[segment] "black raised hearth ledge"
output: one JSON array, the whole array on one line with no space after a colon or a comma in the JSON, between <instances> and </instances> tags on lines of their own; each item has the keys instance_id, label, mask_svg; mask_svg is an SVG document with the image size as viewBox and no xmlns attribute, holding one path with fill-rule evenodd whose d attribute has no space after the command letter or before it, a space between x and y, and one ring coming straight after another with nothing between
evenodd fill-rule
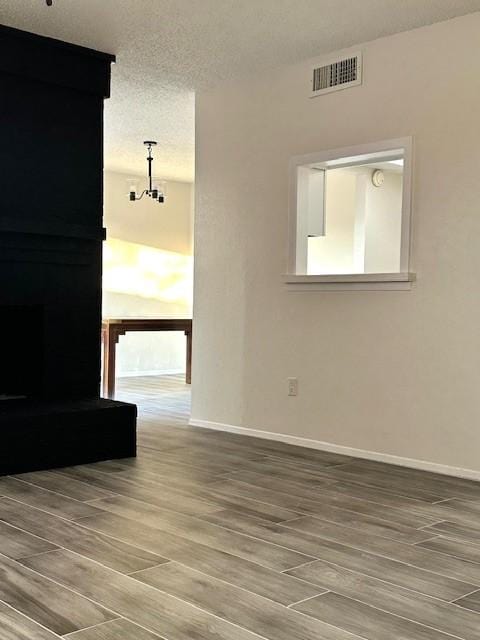
<instances>
[{"instance_id":1,"label":"black raised hearth ledge","mask_svg":"<svg viewBox=\"0 0 480 640\"><path fill-rule=\"evenodd\" d=\"M136 455L136 406L100 398L101 292L103 217L103 102L110 92L110 69L114 56L6 27L0 26L0 172L2 183L0 200L0 476Z\"/></svg>"}]
</instances>

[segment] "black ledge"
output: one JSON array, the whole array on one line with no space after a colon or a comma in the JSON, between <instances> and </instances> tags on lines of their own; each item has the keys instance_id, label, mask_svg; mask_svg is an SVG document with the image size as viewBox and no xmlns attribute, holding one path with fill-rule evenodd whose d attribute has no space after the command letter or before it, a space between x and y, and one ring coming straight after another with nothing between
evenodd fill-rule
<instances>
[{"instance_id":1,"label":"black ledge","mask_svg":"<svg viewBox=\"0 0 480 640\"><path fill-rule=\"evenodd\" d=\"M51 38L0 25L0 71L31 78L39 81L69 88L106 98L110 97L110 66L115 60L115 56L84 47L67 43Z\"/></svg>"}]
</instances>

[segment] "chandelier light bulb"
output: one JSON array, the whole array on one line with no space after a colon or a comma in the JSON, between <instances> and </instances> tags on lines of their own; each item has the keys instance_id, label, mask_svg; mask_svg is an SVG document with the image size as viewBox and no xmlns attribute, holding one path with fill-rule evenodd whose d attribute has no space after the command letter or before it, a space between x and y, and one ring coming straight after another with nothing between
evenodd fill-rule
<instances>
[{"instance_id":1,"label":"chandelier light bulb","mask_svg":"<svg viewBox=\"0 0 480 640\"><path fill-rule=\"evenodd\" d=\"M148 151L147 159L148 167L147 180L148 178L147 188L145 189L138 195L137 185L135 181L129 181L129 199L133 202L141 199L146 194L154 200L160 203L165 203L165 182L152 178L152 168L154 157L153 159L152 151L153 147L157 145L157 141L144 141L144 145L147 147Z\"/></svg>"}]
</instances>

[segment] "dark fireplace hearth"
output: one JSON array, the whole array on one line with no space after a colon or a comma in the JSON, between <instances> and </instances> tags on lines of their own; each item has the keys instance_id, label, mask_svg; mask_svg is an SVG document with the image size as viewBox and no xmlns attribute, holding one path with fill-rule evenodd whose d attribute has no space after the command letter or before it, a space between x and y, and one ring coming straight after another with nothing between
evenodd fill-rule
<instances>
[{"instance_id":1,"label":"dark fireplace hearth","mask_svg":"<svg viewBox=\"0 0 480 640\"><path fill-rule=\"evenodd\" d=\"M0 26L0 173L3 187L0 191L0 475L135 455L136 406L100 398L100 353L102 244L105 234L102 224L103 204L103 102L109 95L111 55ZM25 177L30 188L25 195Z\"/></svg>"}]
</instances>

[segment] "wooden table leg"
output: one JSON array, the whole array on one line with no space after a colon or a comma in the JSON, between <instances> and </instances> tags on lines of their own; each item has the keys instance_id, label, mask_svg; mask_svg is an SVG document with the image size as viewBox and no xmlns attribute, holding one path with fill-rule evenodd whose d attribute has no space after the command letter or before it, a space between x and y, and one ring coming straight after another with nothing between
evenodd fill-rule
<instances>
[{"instance_id":1,"label":"wooden table leg","mask_svg":"<svg viewBox=\"0 0 480 640\"><path fill-rule=\"evenodd\" d=\"M191 376L192 354L192 331L185 331L187 345L186 346L186 383L191 385Z\"/></svg>"},{"instance_id":2,"label":"wooden table leg","mask_svg":"<svg viewBox=\"0 0 480 640\"><path fill-rule=\"evenodd\" d=\"M107 390L107 386L106 381L108 373L107 350L107 340L108 330L106 326L102 324L101 334L102 350L103 357L102 360L102 394L101 392L102 397L106 397Z\"/></svg>"},{"instance_id":3,"label":"wooden table leg","mask_svg":"<svg viewBox=\"0 0 480 640\"><path fill-rule=\"evenodd\" d=\"M116 356L116 344L118 340L118 336L112 328L107 326L104 331L104 347L103 370L103 397L113 399L115 392L115 378Z\"/></svg>"}]
</instances>

